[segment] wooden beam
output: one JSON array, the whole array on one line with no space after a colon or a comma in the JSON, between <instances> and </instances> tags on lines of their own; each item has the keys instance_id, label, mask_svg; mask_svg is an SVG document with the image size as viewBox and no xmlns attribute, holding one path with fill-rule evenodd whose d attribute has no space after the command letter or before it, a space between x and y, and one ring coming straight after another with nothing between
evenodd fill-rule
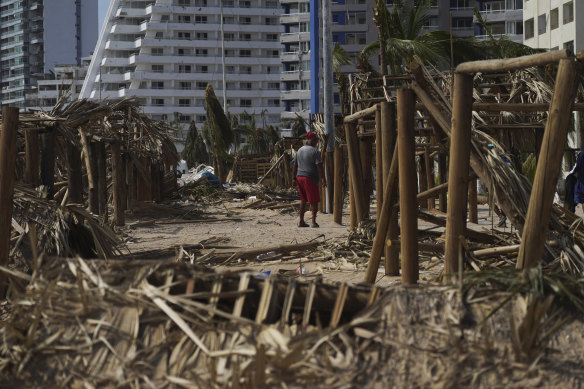
<instances>
[{"instance_id":1,"label":"wooden beam","mask_svg":"<svg viewBox=\"0 0 584 389\"><path fill-rule=\"evenodd\" d=\"M399 178L400 182L399 189L400 206L401 254L402 284L415 284L419 276L417 239L417 202L416 195L417 191L416 176L415 151L414 121L415 107L415 95L411 89L398 89L397 103L398 123L398 138Z\"/></svg>"},{"instance_id":2,"label":"wooden beam","mask_svg":"<svg viewBox=\"0 0 584 389\"><path fill-rule=\"evenodd\" d=\"M457 205L448 207L447 214L445 253L445 281L448 282L448 276L458 272L460 244L459 238L464 232L466 217L466 207L471 145L473 77L467 74L456 73L454 77L454 96L451 131L449 181L448 199L450 203Z\"/></svg>"},{"instance_id":3,"label":"wooden beam","mask_svg":"<svg viewBox=\"0 0 584 389\"><path fill-rule=\"evenodd\" d=\"M382 125L381 106L378 104L378 108L375 113L376 131L376 138L375 142L376 152L376 199L377 203L376 210L376 220L379 220L381 211L381 207L383 202L383 136Z\"/></svg>"},{"instance_id":4,"label":"wooden beam","mask_svg":"<svg viewBox=\"0 0 584 389\"><path fill-rule=\"evenodd\" d=\"M356 127L355 123L345 124L346 139L349 159L349 171L351 178L351 189L355 203L357 220L358 223L367 217L365 206L365 192L363 186L361 163L359 152L358 141L356 135Z\"/></svg>"},{"instance_id":5,"label":"wooden beam","mask_svg":"<svg viewBox=\"0 0 584 389\"><path fill-rule=\"evenodd\" d=\"M474 102L473 105L473 111L494 112L500 112L504 111L509 112L548 112L550 106L546 103L478 103ZM572 109L574 111L584 111L584 103L575 103Z\"/></svg>"},{"instance_id":6,"label":"wooden beam","mask_svg":"<svg viewBox=\"0 0 584 389\"><path fill-rule=\"evenodd\" d=\"M392 163L393 155L397 153L395 146L397 142L395 103L390 103L386 102L381 104L382 121L383 131L383 169L384 185L392 167ZM384 253L385 275L399 275L400 270L399 248L393 247L384 247ZM399 231L398 214L396 210L391 210L389 216L389 223L386 229L386 239L397 239L399 236ZM395 184L392 184L392 195L384 194L384 196L391 196L393 203L397 199L398 185L399 179L396 175ZM397 164L395 167L395 174L397 174Z\"/></svg>"},{"instance_id":7,"label":"wooden beam","mask_svg":"<svg viewBox=\"0 0 584 389\"><path fill-rule=\"evenodd\" d=\"M517 265L517 269L525 269L536 266L540 263L544 248L558 175L560 171L563 153L570 124L572 107L579 83L579 78L582 72L582 65L571 60L560 60L550 111L545 130L540 157L537 166L525 222Z\"/></svg>"},{"instance_id":8,"label":"wooden beam","mask_svg":"<svg viewBox=\"0 0 584 389\"><path fill-rule=\"evenodd\" d=\"M548 52L513 58L505 59L500 59L466 62L461 64L456 67L456 73L471 75L478 73L499 73L524 69L529 67L540 66L556 63L563 59L573 58L572 52L568 50L554 50Z\"/></svg>"},{"instance_id":9,"label":"wooden beam","mask_svg":"<svg viewBox=\"0 0 584 389\"><path fill-rule=\"evenodd\" d=\"M377 109L377 104L373 105L373 106L357 112L353 114L349 115L344 118L344 124L347 124L352 123L356 121L361 118L365 117L369 115L375 114L375 113Z\"/></svg>"}]
</instances>

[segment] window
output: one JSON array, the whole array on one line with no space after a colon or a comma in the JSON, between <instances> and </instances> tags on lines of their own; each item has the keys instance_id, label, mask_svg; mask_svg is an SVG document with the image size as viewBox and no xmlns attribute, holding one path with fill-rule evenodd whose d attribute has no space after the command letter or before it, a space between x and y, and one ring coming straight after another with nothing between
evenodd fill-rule
<instances>
[{"instance_id":1,"label":"window","mask_svg":"<svg viewBox=\"0 0 584 389\"><path fill-rule=\"evenodd\" d=\"M179 73L191 73L191 65L179 65L179 69L178 67Z\"/></svg>"},{"instance_id":2,"label":"window","mask_svg":"<svg viewBox=\"0 0 584 389\"><path fill-rule=\"evenodd\" d=\"M180 82L179 83L179 89L184 90L191 90L192 88L192 83L190 82L186 82L182 81Z\"/></svg>"},{"instance_id":3,"label":"window","mask_svg":"<svg viewBox=\"0 0 584 389\"><path fill-rule=\"evenodd\" d=\"M207 40L208 38L208 33L206 32L198 32L196 35L197 40Z\"/></svg>"},{"instance_id":4,"label":"window","mask_svg":"<svg viewBox=\"0 0 584 389\"><path fill-rule=\"evenodd\" d=\"M240 66L240 74L252 74L252 70L251 66Z\"/></svg>"},{"instance_id":5,"label":"window","mask_svg":"<svg viewBox=\"0 0 584 389\"><path fill-rule=\"evenodd\" d=\"M164 89L164 82L158 81L152 81L152 89Z\"/></svg>"},{"instance_id":6,"label":"window","mask_svg":"<svg viewBox=\"0 0 584 389\"><path fill-rule=\"evenodd\" d=\"M154 56L163 56L163 48L152 48L151 51L151 55Z\"/></svg>"},{"instance_id":7,"label":"window","mask_svg":"<svg viewBox=\"0 0 584 389\"><path fill-rule=\"evenodd\" d=\"M553 30L559 27L559 9L557 8L550 10L550 30Z\"/></svg>"},{"instance_id":8,"label":"window","mask_svg":"<svg viewBox=\"0 0 584 389\"><path fill-rule=\"evenodd\" d=\"M538 16L538 34L540 35L545 33L546 32L547 22L546 14L543 14Z\"/></svg>"},{"instance_id":9,"label":"window","mask_svg":"<svg viewBox=\"0 0 584 389\"><path fill-rule=\"evenodd\" d=\"M198 7L207 7L208 3L207 4L207 0L195 0L195 6Z\"/></svg>"},{"instance_id":10,"label":"window","mask_svg":"<svg viewBox=\"0 0 584 389\"><path fill-rule=\"evenodd\" d=\"M278 24L277 20L274 18L266 17L264 23L266 25L274 25Z\"/></svg>"},{"instance_id":11,"label":"window","mask_svg":"<svg viewBox=\"0 0 584 389\"><path fill-rule=\"evenodd\" d=\"M524 32L525 34L525 39L529 39L534 37L534 19L532 18L526 21L525 22Z\"/></svg>"},{"instance_id":12,"label":"window","mask_svg":"<svg viewBox=\"0 0 584 389\"><path fill-rule=\"evenodd\" d=\"M470 8L470 0L450 0L450 7L451 9L466 8Z\"/></svg>"},{"instance_id":13,"label":"window","mask_svg":"<svg viewBox=\"0 0 584 389\"><path fill-rule=\"evenodd\" d=\"M242 57L250 57L251 55L251 50L247 49L240 49L239 52L239 56Z\"/></svg>"},{"instance_id":14,"label":"window","mask_svg":"<svg viewBox=\"0 0 584 389\"><path fill-rule=\"evenodd\" d=\"M240 89L245 90L251 90L252 88L252 83L250 82L241 82L240 85Z\"/></svg>"},{"instance_id":15,"label":"window","mask_svg":"<svg viewBox=\"0 0 584 389\"><path fill-rule=\"evenodd\" d=\"M251 34L247 33L240 33L240 40L243 41L250 41L251 39Z\"/></svg>"},{"instance_id":16,"label":"window","mask_svg":"<svg viewBox=\"0 0 584 389\"><path fill-rule=\"evenodd\" d=\"M200 82L200 81L196 83L196 89L199 90L205 90L207 86L207 83L205 82Z\"/></svg>"},{"instance_id":17,"label":"window","mask_svg":"<svg viewBox=\"0 0 584 389\"><path fill-rule=\"evenodd\" d=\"M279 107L280 105L280 100L278 99L268 99L268 101L267 102L269 107Z\"/></svg>"},{"instance_id":18,"label":"window","mask_svg":"<svg viewBox=\"0 0 584 389\"><path fill-rule=\"evenodd\" d=\"M192 4L192 0L178 0L177 3L180 6L191 6Z\"/></svg>"},{"instance_id":19,"label":"window","mask_svg":"<svg viewBox=\"0 0 584 389\"><path fill-rule=\"evenodd\" d=\"M240 99L240 107L250 107L252 106L251 99Z\"/></svg>"},{"instance_id":20,"label":"window","mask_svg":"<svg viewBox=\"0 0 584 389\"><path fill-rule=\"evenodd\" d=\"M569 2L563 5L563 24L571 23L574 19L573 2Z\"/></svg>"},{"instance_id":21,"label":"window","mask_svg":"<svg viewBox=\"0 0 584 389\"><path fill-rule=\"evenodd\" d=\"M178 32L178 36L177 36L179 40L189 40L191 39L191 35L190 32Z\"/></svg>"},{"instance_id":22,"label":"window","mask_svg":"<svg viewBox=\"0 0 584 389\"><path fill-rule=\"evenodd\" d=\"M187 15L179 15L178 18L178 23L191 23L191 16Z\"/></svg>"},{"instance_id":23,"label":"window","mask_svg":"<svg viewBox=\"0 0 584 389\"><path fill-rule=\"evenodd\" d=\"M164 99L158 98L152 98L151 101L151 105L154 106L164 106Z\"/></svg>"},{"instance_id":24,"label":"window","mask_svg":"<svg viewBox=\"0 0 584 389\"><path fill-rule=\"evenodd\" d=\"M473 23L473 19L471 18L453 18L452 22L453 28L453 29L457 30L461 30L468 29L472 28Z\"/></svg>"},{"instance_id":25,"label":"window","mask_svg":"<svg viewBox=\"0 0 584 389\"><path fill-rule=\"evenodd\" d=\"M168 22L169 20L169 15L161 15L161 17L160 21L163 22Z\"/></svg>"},{"instance_id":26,"label":"window","mask_svg":"<svg viewBox=\"0 0 584 389\"><path fill-rule=\"evenodd\" d=\"M235 34L233 33L224 33L224 40L227 41L231 41L235 40Z\"/></svg>"},{"instance_id":27,"label":"window","mask_svg":"<svg viewBox=\"0 0 584 389\"><path fill-rule=\"evenodd\" d=\"M274 57L279 57L279 50L269 50L268 52L269 56Z\"/></svg>"},{"instance_id":28,"label":"window","mask_svg":"<svg viewBox=\"0 0 584 389\"><path fill-rule=\"evenodd\" d=\"M155 37L157 39L162 39L163 37L163 32L156 32Z\"/></svg>"},{"instance_id":29,"label":"window","mask_svg":"<svg viewBox=\"0 0 584 389\"><path fill-rule=\"evenodd\" d=\"M223 20L224 24L235 24L235 17L233 16L224 16Z\"/></svg>"},{"instance_id":30,"label":"window","mask_svg":"<svg viewBox=\"0 0 584 389\"><path fill-rule=\"evenodd\" d=\"M179 121L182 123L189 123L191 120L191 116L189 115L179 115Z\"/></svg>"},{"instance_id":31,"label":"window","mask_svg":"<svg viewBox=\"0 0 584 389\"><path fill-rule=\"evenodd\" d=\"M251 17L240 17L239 22L243 25L250 25L251 23Z\"/></svg>"},{"instance_id":32,"label":"window","mask_svg":"<svg viewBox=\"0 0 584 389\"><path fill-rule=\"evenodd\" d=\"M185 56L186 54L186 49L181 48L180 47L177 51L178 56Z\"/></svg>"},{"instance_id":33,"label":"window","mask_svg":"<svg viewBox=\"0 0 584 389\"><path fill-rule=\"evenodd\" d=\"M250 8L251 6L251 1L247 0L240 0L239 5L242 8Z\"/></svg>"},{"instance_id":34,"label":"window","mask_svg":"<svg viewBox=\"0 0 584 389\"><path fill-rule=\"evenodd\" d=\"M207 22L207 16L203 15L196 15L195 18L195 23L199 23L206 24Z\"/></svg>"},{"instance_id":35,"label":"window","mask_svg":"<svg viewBox=\"0 0 584 389\"><path fill-rule=\"evenodd\" d=\"M346 44L352 44L365 45L366 43L366 33L347 33L346 36Z\"/></svg>"},{"instance_id":36,"label":"window","mask_svg":"<svg viewBox=\"0 0 584 389\"><path fill-rule=\"evenodd\" d=\"M523 9L523 0L506 0L506 9L508 10L519 9Z\"/></svg>"},{"instance_id":37,"label":"window","mask_svg":"<svg viewBox=\"0 0 584 389\"><path fill-rule=\"evenodd\" d=\"M347 15L347 24L350 25L360 25L365 24L367 23L366 18L366 13L364 12L349 12L345 15Z\"/></svg>"},{"instance_id":38,"label":"window","mask_svg":"<svg viewBox=\"0 0 584 389\"><path fill-rule=\"evenodd\" d=\"M269 41L277 41L278 39L278 38L277 34L267 34L266 36L266 40Z\"/></svg>"},{"instance_id":39,"label":"window","mask_svg":"<svg viewBox=\"0 0 584 389\"><path fill-rule=\"evenodd\" d=\"M197 115L197 121L200 122L205 122L206 120L206 115Z\"/></svg>"},{"instance_id":40,"label":"window","mask_svg":"<svg viewBox=\"0 0 584 389\"><path fill-rule=\"evenodd\" d=\"M505 33L507 34L511 34L522 35L523 33L523 23L520 21L510 21L506 22L506 29Z\"/></svg>"},{"instance_id":41,"label":"window","mask_svg":"<svg viewBox=\"0 0 584 389\"><path fill-rule=\"evenodd\" d=\"M191 101L189 100L191 99L179 99L179 106L182 107L186 107L190 106Z\"/></svg>"},{"instance_id":42,"label":"window","mask_svg":"<svg viewBox=\"0 0 584 389\"><path fill-rule=\"evenodd\" d=\"M574 41L572 40L573 41L569 41L563 44L563 49L566 50L567 50L573 53L574 51Z\"/></svg>"},{"instance_id":43,"label":"window","mask_svg":"<svg viewBox=\"0 0 584 389\"><path fill-rule=\"evenodd\" d=\"M153 64L152 67L152 72L157 73L163 73L164 69L164 66L160 64Z\"/></svg>"},{"instance_id":44,"label":"window","mask_svg":"<svg viewBox=\"0 0 584 389\"><path fill-rule=\"evenodd\" d=\"M196 49L195 52L196 56L208 56L208 49Z\"/></svg>"},{"instance_id":45,"label":"window","mask_svg":"<svg viewBox=\"0 0 584 389\"><path fill-rule=\"evenodd\" d=\"M236 89L236 85L235 82L227 82L226 85L226 89L229 90L234 90Z\"/></svg>"},{"instance_id":46,"label":"window","mask_svg":"<svg viewBox=\"0 0 584 389\"><path fill-rule=\"evenodd\" d=\"M208 66L206 65L200 65L197 67L197 71L200 73L208 73Z\"/></svg>"},{"instance_id":47,"label":"window","mask_svg":"<svg viewBox=\"0 0 584 389\"><path fill-rule=\"evenodd\" d=\"M267 89L272 90L278 90L280 89L280 85L279 82L268 82L267 87Z\"/></svg>"},{"instance_id":48,"label":"window","mask_svg":"<svg viewBox=\"0 0 584 389\"><path fill-rule=\"evenodd\" d=\"M227 65L226 68L226 73L232 74L236 72L235 66L231 65Z\"/></svg>"}]
</instances>

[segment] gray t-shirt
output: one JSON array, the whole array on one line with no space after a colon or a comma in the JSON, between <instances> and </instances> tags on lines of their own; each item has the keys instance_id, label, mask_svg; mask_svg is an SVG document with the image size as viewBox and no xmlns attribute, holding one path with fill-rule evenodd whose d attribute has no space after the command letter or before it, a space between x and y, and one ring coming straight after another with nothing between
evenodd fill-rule
<instances>
[{"instance_id":1,"label":"gray t-shirt","mask_svg":"<svg viewBox=\"0 0 584 389\"><path fill-rule=\"evenodd\" d=\"M322 163L320 152L316 148L309 145L305 145L300 148L297 152L293 162L297 167L297 176L303 176L312 178L318 185L319 179L318 170L316 165Z\"/></svg>"}]
</instances>

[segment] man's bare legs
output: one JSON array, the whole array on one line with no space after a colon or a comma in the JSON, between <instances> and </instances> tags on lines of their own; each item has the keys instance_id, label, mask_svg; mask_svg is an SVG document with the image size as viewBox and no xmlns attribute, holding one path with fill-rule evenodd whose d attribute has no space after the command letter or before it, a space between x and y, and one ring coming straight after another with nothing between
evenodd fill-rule
<instances>
[{"instance_id":1,"label":"man's bare legs","mask_svg":"<svg viewBox=\"0 0 584 389\"><path fill-rule=\"evenodd\" d=\"M305 223L304 218L305 211L306 205L306 201L302 200L300 201L299 220L298 227L308 227L308 224ZM311 207L312 209L312 205L311 203Z\"/></svg>"},{"instance_id":2,"label":"man's bare legs","mask_svg":"<svg viewBox=\"0 0 584 389\"><path fill-rule=\"evenodd\" d=\"M316 222L316 218L318 210L318 203L310 203L310 207L312 214L312 227L319 227L319 226Z\"/></svg>"}]
</instances>

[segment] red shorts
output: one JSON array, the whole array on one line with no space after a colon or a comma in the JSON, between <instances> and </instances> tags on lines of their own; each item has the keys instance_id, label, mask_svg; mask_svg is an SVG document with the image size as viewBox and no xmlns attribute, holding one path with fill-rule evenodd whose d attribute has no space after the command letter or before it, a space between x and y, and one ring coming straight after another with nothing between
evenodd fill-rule
<instances>
[{"instance_id":1,"label":"red shorts","mask_svg":"<svg viewBox=\"0 0 584 389\"><path fill-rule=\"evenodd\" d=\"M301 200L310 203L318 203L320 200L320 192L318 186L312 178L303 176L297 176L296 178L299 192Z\"/></svg>"}]
</instances>

